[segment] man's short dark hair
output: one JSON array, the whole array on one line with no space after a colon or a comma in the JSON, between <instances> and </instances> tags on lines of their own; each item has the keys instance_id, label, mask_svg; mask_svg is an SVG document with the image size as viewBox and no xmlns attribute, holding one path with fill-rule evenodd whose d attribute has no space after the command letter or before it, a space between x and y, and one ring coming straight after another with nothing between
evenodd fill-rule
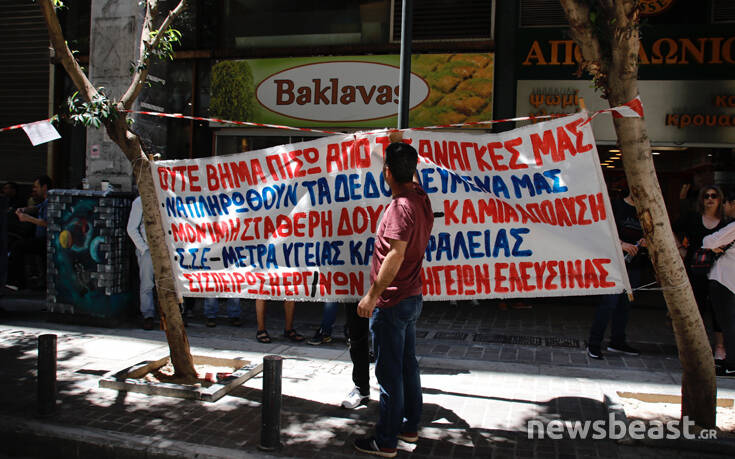
<instances>
[{"instance_id":1,"label":"man's short dark hair","mask_svg":"<svg viewBox=\"0 0 735 459\"><path fill-rule=\"evenodd\" d=\"M724 197L723 202L731 202L735 201L735 187L731 186L730 186L723 188Z\"/></svg>"},{"instance_id":2,"label":"man's short dark hair","mask_svg":"<svg viewBox=\"0 0 735 459\"><path fill-rule=\"evenodd\" d=\"M42 175L36 178L36 179L39 183L39 184L42 188L45 184L49 190L52 186L52 182L51 178L46 175Z\"/></svg>"},{"instance_id":3,"label":"man's short dark hair","mask_svg":"<svg viewBox=\"0 0 735 459\"><path fill-rule=\"evenodd\" d=\"M405 143L399 142L392 143L386 148L385 155L385 164L391 172L395 180L399 183L404 183L411 182L417 167L418 155L417 151L411 146Z\"/></svg>"}]
</instances>

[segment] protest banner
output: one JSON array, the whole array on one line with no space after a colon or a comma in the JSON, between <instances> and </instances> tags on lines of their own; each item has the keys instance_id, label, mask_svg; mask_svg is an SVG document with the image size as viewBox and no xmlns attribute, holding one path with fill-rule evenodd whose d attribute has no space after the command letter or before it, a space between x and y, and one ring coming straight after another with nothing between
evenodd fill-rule
<instances>
[{"instance_id":1,"label":"protest banner","mask_svg":"<svg viewBox=\"0 0 735 459\"><path fill-rule=\"evenodd\" d=\"M382 176L383 152L389 143L388 130L326 137L317 140L230 155L189 160L158 161L152 169L179 294L186 296L203 296L345 301L359 299L369 288L369 270L378 222L392 195ZM431 201L436 216L423 268L424 292L426 300L589 295L630 291L616 229L586 112L497 134L407 130L402 137L419 151L418 176Z\"/></svg>"}]
</instances>

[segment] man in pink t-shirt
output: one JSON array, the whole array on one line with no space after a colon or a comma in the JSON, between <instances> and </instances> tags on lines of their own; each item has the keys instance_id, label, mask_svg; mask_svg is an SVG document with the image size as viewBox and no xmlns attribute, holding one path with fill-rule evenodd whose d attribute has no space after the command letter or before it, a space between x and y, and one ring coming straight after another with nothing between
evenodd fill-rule
<instances>
[{"instance_id":1,"label":"man in pink t-shirt","mask_svg":"<svg viewBox=\"0 0 735 459\"><path fill-rule=\"evenodd\" d=\"M354 446L359 451L384 457L394 457L397 453L396 447L398 439L410 442L417 441L418 425L422 407L422 398L419 368L415 353L415 326L422 309L422 288L421 267L434 220L430 201L417 180L416 170L418 155L414 148L404 143L392 143L385 149L384 177L392 192L392 200L384 212L377 232L371 267L371 286L358 305L358 316L370 317L376 358L375 367L376 376L381 388L379 418L374 436L356 440Z\"/></svg>"}]
</instances>

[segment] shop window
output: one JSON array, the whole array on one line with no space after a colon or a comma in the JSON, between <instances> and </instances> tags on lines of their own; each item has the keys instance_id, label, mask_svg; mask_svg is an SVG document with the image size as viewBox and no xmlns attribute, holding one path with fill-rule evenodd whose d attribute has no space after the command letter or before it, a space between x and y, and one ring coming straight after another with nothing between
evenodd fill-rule
<instances>
[{"instance_id":1,"label":"shop window","mask_svg":"<svg viewBox=\"0 0 735 459\"><path fill-rule=\"evenodd\" d=\"M224 47L229 48L298 47L387 42L388 0L274 0L267 2L252 0L225 0L222 14Z\"/></svg>"},{"instance_id":2,"label":"shop window","mask_svg":"<svg viewBox=\"0 0 735 459\"><path fill-rule=\"evenodd\" d=\"M485 0L424 0L413 2L413 26L412 31L413 41L474 40L487 40L492 38L492 21L494 2ZM391 37L391 42L401 42L402 0L392 0Z\"/></svg>"}]
</instances>

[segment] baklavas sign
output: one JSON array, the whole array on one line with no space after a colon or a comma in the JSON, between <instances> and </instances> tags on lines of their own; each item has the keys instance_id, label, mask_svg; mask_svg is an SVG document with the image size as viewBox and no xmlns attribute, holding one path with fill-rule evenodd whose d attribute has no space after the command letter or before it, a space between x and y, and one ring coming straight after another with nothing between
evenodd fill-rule
<instances>
[{"instance_id":1,"label":"baklavas sign","mask_svg":"<svg viewBox=\"0 0 735 459\"><path fill-rule=\"evenodd\" d=\"M301 126L387 127L395 125L399 99L399 56L395 55L368 56L313 57L280 59L229 60L214 64L212 71L210 114L221 119ZM413 56L412 63L410 102L410 124L415 127L492 119L493 54L432 54Z\"/></svg>"},{"instance_id":2,"label":"baklavas sign","mask_svg":"<svg viewBox=\"0 0 735 459\"><path fill-rule=\"evenodd\" d=\"M326 137L322 139L224 156L155 162L153 174L178 291L181 296L271 298L302 300L357 300L367 292L375 236L382 214L392 197L382 175L384 149L389 143L387 130ZM498 134L467 132L440 133L418 130L405 130L403 138L419 151L418 177L430 200L436 216L422 269L423 291L427 299L457 299L588 295L631 291L591 129L584 112Z\"/></svg>"}]
</instances>

